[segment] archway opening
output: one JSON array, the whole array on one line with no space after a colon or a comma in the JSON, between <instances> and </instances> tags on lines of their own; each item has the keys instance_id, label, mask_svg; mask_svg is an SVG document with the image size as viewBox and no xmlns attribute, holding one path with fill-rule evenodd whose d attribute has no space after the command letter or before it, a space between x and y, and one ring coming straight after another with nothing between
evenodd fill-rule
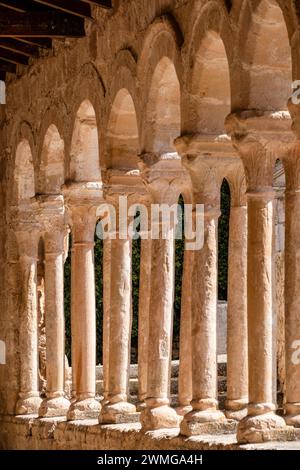
<instances>
[{"instance_id":1,"label":"archway opening","mask_svg":"<svg viewBox=\"0 0 300 470\"><path fill-rule=\"evenodd\" d=\"M174 143L174 139L180 135L181 118L180 113L180 86L175 67L169 58L163 57L156 66L151 82L151 84L147 107L147 124L145 140L145 146L147 151L152 151L161 154L171 152L175 152Z\"/></svg>"},{"instance_id":2,"label":"archway opening","mask_svg":"<svg viewBox=\"0 0 300 470\"><path fill-rule=\"evenodd\" d=\"M228 259L229 237L230 212L231 198L230 187L227 180L224 178L220 190L220 204L221 214L218 223L218 292L217 315L217 351L218 373L218 394L220 402L220 406L223 406L226 397L227 389L227 385L226 374L224 374L224 365L227 361L226 357L227 353L227 301L228 279Z\"/></svg>"},{"instance_id":3,"label":"archway opening","mask_svg":"<svg viewBox=\"0 0 300 470\"><path fill-rule=\"evenodd\" d=\"M45 134L41 156L41 162L39 176L39 194L53 194L60 193L64 180L64 142L61 137L56 126L52 123Z\"/></svg>"},{"instance_id":4,"label":"archway opening","mask_svg":"<svg viewBox=\"0 0 300 470\"><path fill-rule=\"evenodd\" d=\"M179 359L180 339L180 320L182 304L182 285L184 261L185 240L184 235L184 199L181 194L178 200L177 218L177 222L175 234L175 259L174 266L175 264L174 293L174 304L173 308L174 312L173 327L173 336L172 359L177 360Z\"/></svg>"},{"instance_id":5,"label":"archway opening","mask_svg":"<svg viewBox=\"0 0 300 470\"><path fill-rule=\"evenodd\" d=\"M89 100L85 100L80 106L77 113L74 126L71 148L70 173L70 180L75 182L94 181L98 182L101 181L101 177L99 151L99 142L96 116L94 108Z\"/></svg>"},{"instance_id":6,"label":"archway opening","mask_svg":"<svg viewBox=\"0 0 300 470\"><path fill-rule=\"evenodd\" d=\"M253 108L267 110L286 110L288 99L291 93L292 73L291 48L289 42L288 34L282 11L276 0L263 0L255 3L258 4L252 13L247 12L246 27L244 30L248 32L246 40L242 42L242 56L244 64L244 69L248 75L248 107Z\"/></svg>"},{"instance_id":7,"label":"archway opening","mask_svg":"<svg viewBox=\"0 0 300 470\"><path fill-rule=\"evenodd\" d=\"M16 157L14 177L16 202L20 203L24 201L29 201L31 197L34 197L35 193L35 187L34 172L33 159L31 149L29 143L25 138L19 144L16 151Z\"/></svg>"},{"instance_id":8,"label":"archway opening","mask_svg":"<svg viewBox=\"0 0 300 470\"><path fill-rule=\"evenodd\" d=\"M137 169L137 156L139 152L139 137L136 113L133 100L127 89L123 88L116 95L111 111L107 132L108 142L107 163L107 167L111 168L127 170Z\"/></svg>"},{"instance_id":9,"label":"archway opening","mask_svg":"<svg viewBox=\"0 0 300 470\"><path fill-rule=\"evenodd\" d=\"M195 56L192 74L190 104L189 114L188 118L193 131L205 134L224 134L224 123L226 116L231 112L231 100L230 77L227 56L223 42L218 33L210 29L201 42L200 46Z\"/></svg>"}]
</instances>

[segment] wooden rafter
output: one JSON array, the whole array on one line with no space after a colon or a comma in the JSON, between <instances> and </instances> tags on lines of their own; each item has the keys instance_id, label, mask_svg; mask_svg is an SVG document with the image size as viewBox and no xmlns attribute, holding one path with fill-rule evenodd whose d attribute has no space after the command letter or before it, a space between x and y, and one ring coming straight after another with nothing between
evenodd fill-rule
<instances>
[{"instance_id":1,"label":"wooden rafter","mask_svg":"<svg viewBox=\"0 0 300 470\"><path fill-rule=\"evenodd\" d=\"M91 19L92 10L91 6L96 6L108 9L112 9L112 0L0 0L0 74L1 80L5 79L6 73L15 73L17 64L27 65L30 57L38 57L41 48L52 48L52 39L69 37L78 38L85 35L85 19Z\"/></svg>"},{"instance_id":2,"label":"wooden rafter","mask_svg":"<svg viewBox=\"0 0 300 470\"><path fill-rule=\"evenodd\" d=\"M50 0L52 1L44 0L35 0L36 3L45 5L49 7L57 9L67 13L73 14L80 17L87 18L91 17L91 12L90 5L84 2L77 0L67 1L69 0Z\"/></svg>"},{"instance_id":3,"label":"wooden rafter","mask_svg":"<svg viewBox=\"0 0 300 470\"><path fill-rule=\"evenodd\" d=\"M84 36L85 32L84 27L84 21L80 18L71 15L61 14L55 11L49 12L35 12L1 15L0 18L0 37L34 37L46 38L47 37L55 38L72 37L76 38Z\"/></svg>"}]
</instances>

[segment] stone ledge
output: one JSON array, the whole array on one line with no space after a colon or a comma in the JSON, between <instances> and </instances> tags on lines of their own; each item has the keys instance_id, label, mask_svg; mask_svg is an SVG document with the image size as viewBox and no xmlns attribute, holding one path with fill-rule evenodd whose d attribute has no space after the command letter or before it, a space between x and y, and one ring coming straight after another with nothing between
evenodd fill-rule
<instances>
[{"instance_id":1,"label":"stone ledge","mask_svg":"<svg viewBox=\"0 0 300 470\"><path fill-rule=\"evenodd\" d=\"M23 449L32 450L165 450L231 450L274 449L300 449L300 429L289 428L288 434L281 433L278 437L278 442L269 442L258 444L238 445L235 434L219 435L203 435L186 438L179 435L179 429L166 429L155 431L141 432L141 427L139 423L108 425L99 425L97 420L88 420L69 422L64 418L45 418L39 419L35 416L23 416L17 417L3 416L0 422L0 450L19 450ZM291 438L299 440L290 442Z\"/></svg>"}]
</instances>

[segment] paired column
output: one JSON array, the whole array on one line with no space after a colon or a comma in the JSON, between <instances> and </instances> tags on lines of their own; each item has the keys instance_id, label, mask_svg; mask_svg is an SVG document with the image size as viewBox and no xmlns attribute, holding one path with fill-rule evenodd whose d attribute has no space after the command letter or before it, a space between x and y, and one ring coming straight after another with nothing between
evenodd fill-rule
<instances>
[{"instance_id":1,"label":"paired column","mask_svg":"<svg viewBox=\"0 0 300 470\"><path fill-rule=\"evenodd\" d=\"M248 358L247 335L247 209L242 168L237 171L234 171L229 175L228 180L230 184L231 194L231 202L229 232L228 278L227 328L227 400L225 405L227 418L239 420L246 416L247 412L248 396Z\"/></svg>"},{"instance_id":2,"label":"paired column","mask_svg":"<svg viewBox=\"0 0 300 470\"><path fill-rule=\"evenodd\" d=\"M149 317L149 327L147 373L147 389L145 401L146 406L141 413L141 419L142 429L146 431L164 428L174 428L179 426L179 417L174 409L170 405L170 391L173 321L174 284L175 230L177 215L177 203L180 192L177 185L176 176L182 174L182 169L173 162L171 157L163 159L159 154L146 153L140 156L141 175L151 198L151 279ZM171 210L172 205L176 203L175 213L170 218L168 228L164 225L166 219L160 211L163 205Z\"/></svg>"},{"instance_id":3,"label":"paired column","mask_svg":"<svg viewBox=\"0 0 300 470\"><path fill-rule=\"evenodd\" d=\"M165 238L163 238L163 231L162 224L158 222L158 227L156 227L158 238L152 240L152 245L151 256L152 260L151 271L151 283L149 328L148 361L146 407L141 413L141 422L143 430L152 430L162 428L173 428L178 426L179 420L175 410L170 407L170 373L172 342L173 316L174 284L174 223L171 227ZM151 229L155 229L153 221ZM156 202L163 202L156 198Z\"/></svg>"},{"instance_id":4,"label":"paired column","mask_svg":"<svg viewBox=\"0 0 300 470\"><path fill-rule=\"evenodd\" d=\"M38 231L29 231L26 226L23 231L17 229L16 234L19 247L19 261L21 285L21 300L19 330L20 379L20 386L19 399L16 406L16 414L33 414L37 413L41 402L39 391L38 376L38 322L37 299L37 269L38 247L39 234Z\"/></svg>"},{"instance_id":5,"label":"paired column","mask_svg":"<svg viewBox=\"0 0 300 470\"><path fill-rule=\"evenodd\" d=\"M95 294L94 255L94 239L96 219L96 206L87 202L81 205L77 204L71 205L72 233L72 249L71 274L72 278L71 295L71 319L72 341L72 376L73 384L72 388L74 397L67 416L69 420L92 418L99 416L100 404L95 398L96 376L96 317Z\"/></svg>"},{"instance_id":6,"label":"paired column","mask_svg":"<svg viewBox=\"0 0 300 470\"><path fill-rule=\"evenodd\" d=\"M202 248L194 252L192 290L193 294L192 302L192 411L186 414L181 424L181 433L187 436L200 433L204 423L225 422L225 415L218 410L217 389L217 354L216 331L217 297L217 232L219 209L216 203L205 199L205 194L194 194L196 202L204 205L204 239Z\"/></svg>"},{"instance_id":7,"label":"paired column","mask_svg":"<svg viewBox=\"0 0 300 470\"><path fill-rule=\"evenodd\" d=\"M134 405L128 402L128 389L130 365L131 319L131 241L128 234L121 234L119 230L119 225L117 222L117 229L115 235L110 241L111 258L110 289L109 348L109 356L108 379L107 401L103 407L99 419L100 423L112 423L131 422L137 420L138 416ZM117 207L117 214L119 214L119 208Z\"/></svg>"},{"instance_id":8,"label":"paired column","mask_svg":"<svg viewBox=\"0 0 300 470\"><path fill-rule=\"evenodd\" d=\"M259 117L253 116L250 120L248 114L244 115L230 115L227 119L227 125L244 165L247 178L248 217L248 251L247 284L248 336L249 380L249 396L248 415L239 422L237 436L239 442L259 442L263 440L263 434L284 426L284 420L274 413L276 407L273 402L272 379L272 246L273 220L273 201L274 195L272 186L274 165L276 157L277 144L267 140L268 135L264 135L260 132Z\"/></svg>"},{"instance_id":9,"label":"paired column","mask_svg":"<svg viewBox=\"0 0 300 470\"><path fill-rule=\"evenodd\" d=\"M286 153L284 161L286 173L285 214L286 214L285 221L285 346L286 356L285 360L286 366L286 389L285 420L288 425L300 427L300 317L299 313L300 297L300 182L299 175L300 163L299 159L300 155L300 139L295 144L291 145Z\"/></svg>"},{"instance_id":10,"label":"paired column","mask_svg":"<svg viewBox=\"0 0 300 470\"><path fill-rule=\"evenodd\" d=\"M64 388L65 366L65 333L64 310L64 270L63 266L64 248L64 231L62 226L60 231L49 232L44 235L45 249L45 318L46 340L46 375L47 379L46 394L46 398L42 403L39 410L39 417L61 416L66 415L70 404L65 397Z\"/></svg>"},{"instance_id":11,"label":"paired column","mask_svg":"<svg viewBox=\"0 0 300 470\"><path fill-rule=\"evenodd\" d=\"M177 149L181 156L183 164L190 174L193 188L194 210L193 208L194 227L196 227L196 205L202 205L203 213L202 226L203 242L202 246L198 246L193 252L192 291L192 336L191 340L192 346L192 410L185 415L181 423L181 434L188 436L211 432L215 429L220 429L220 424L226 423L225 415L218 409L217 390L217 338L216 331L217 309L217 236L218 218L220 214L220 179L218 175L218 161L202 155L202 140L196 135L188 135L177 138L175 142Z\"/></svg>"}]
</instances>

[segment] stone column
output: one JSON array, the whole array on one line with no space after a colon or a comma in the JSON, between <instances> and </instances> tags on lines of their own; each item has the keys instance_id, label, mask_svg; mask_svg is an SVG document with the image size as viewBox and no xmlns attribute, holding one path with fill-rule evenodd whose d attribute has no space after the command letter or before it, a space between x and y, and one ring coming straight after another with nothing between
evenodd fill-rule
<instances>
[{"instance_id":1,"label":"stone column","mask_svg":"<svg viewBox=\"0 0 300 470\"><path fill-rule=\"evenodd\" d=\"M103 407L99 419L99 423L112 423L131 422L137 420L136 407L128 402L128 388L130 361L131 321L131 241L128 235L120 238L119 226L118 222L114 238L110 240L111 252L111 275L110 298L109 341L109 372L107 402ZM119 214L119 207L116 206L117 214Z\"/></svg>"},{"instance_id":2,"label":"stone column","mask_svg":"<svg viewBox=\"0 0 300 470\"><path fill-rule=\"evenodd\" d=\"M147 381L148 371L149 349L148 345L149 337L149 317L150 305L151 283L151 234L150 232L146 234L148 238L142 238L141 241L140 276L139 299L138 337L138 372L139 386L138 393L139 401L138 410L145 408L145 399L147 395Z\"/></svg>"},{"instance_id":3,"label":"stone column","mask_svg":"<svg viewBox=\"0 0 300 470\"><path fill-rule=\"evenodd\" d=\"M179 363L178 390L178 406L176 410L179 415L183 416L187 413L192 410L190 403L192 399L192 318L192 295L193 297L192 285L193 251L184 249L184 256L182 286L181 312L180 319L180 340Z\"/></svg>"},{"instance_id":4,"label":"stone column","mask_svg":"<svg viewBox=\"0 0 300 470\"><path fill-rule=\"evenodd\" d=\"M21 289L21 302L20 311L19 334L20 375L20 384L19 399L16 406L16 414L33 414L37 413L41 402L39 391L38 376L38 323L37 300L37 271L38 245L39 235L38 231L29 231L29 226L21 230L17 229L16 234L19 247L19 258Z\"/></svg>"},{"instance_id":5,"label":"stone column","mask_svg":"<svg viewBox=\"0 0 300 470\"><path fill-rule=\"evenodd\" d=\"M285 215L285 355L286 377L286 389L285 420L288 425L300 427L300 317L299 313L300 295L300 177L300 139L297 142L289 147L286 153L284 161L286 174Z\"/></svg>"},{"instance_id":6,"label":"stone column","mask_svg":"<svg viewBox=\"0 0 300 470\"><path fill-rule=\"evenodd\" d=\"M64 248L64 232L62 227L60 231L47 232L44 237L45 245L45 315L46 337L46 375L47 379L46 398L42 403L39 412L39 417L66 416L70 404L64 395L65 357L65 336L64 313L64 270L63 266Z\"/></svg>"},{"instance_id":7,"label":"stone column","mask_svg":"<svg viewBox=\"0 0 300 470\"><path fill-rule=\"evenodd\" d=\"M199 204L203 205L203 245L193 251L192 293L192 392L191 411L185 414L180 428L182 434L187 436L210 432L220 428L220 424L227 423L224 414L218 409L217 390L217 342L216 327L217 305L217 236L218 218L220 214L220 179L218 173L218 161L202 155L201 140L196 135L178 137L175 142L177 149L181 156L183 164L190 173L193 190L194 205ZM196 215L196 205L192 214Z\"/></svg>"},{"instance_id":8,"label":"stone column","mask_svg":"<svg viewBox=\"0 0 300 470\"><path fill-rule=\"evenodd\" d=\"M225 421L224 414L218 410L217 391L217 355L216 332L217 294L217 228L219 213L218 205L210 204L210 200L206 202L203 194L195 194L195 200L204 205L204 244L202 249L194 252L194 258L192 288L193 295L192 300L192 399L192 411L186 414L181 424L181 434L188 435L199 434L203 423L211 423Z\"/></svg>"},{"instance_id":9,"label":"stone column","mask_svg":"<svg viewBox=\"0 0 300 470\"><path fill-rule=\"evenodd\" d=\"M110 317L111 299L110 295L111 289L111 244L109 239L103 240L103 329L102 327L103 335L103 395L104 399L101 405L103 405L108 401L109 385L109 341L110 321Z\"/></svg>"},{"instance_id":10,"label":"stone column","mask_svg":"<svg viewBox=\"0 0 300 470\"><path fill-rule=\"evenodd\" d=\"M174 233L178 207L170 218L169 230L165 230L161 220L151 220L152 239L151 246L151 283L149 321L148 360L146 406L141 413L142 430L153 430L161 428L173 428L179 426L179 418L175 410L170 407L170 382L173 324L174 280L174 260L175 254ZM170 207L177 203L180 192L177 186L174 168L175 164L169 156L163 160L160 155L152 154L143 154L141 158L140 166L143 179L154 204L158 205L163 204ZM173 172L169 172L173 166Z\"/></svg>"},{"instance_id":11,"label":"stone column","mask_svg":"<svg viewBox=\"0 0 300 470\"><path fill-rule=\"evenodd\" d=\"M249 112L228 116L226 124L243 162L247 179L248 217L248 251L247 284L248 336L249 382L249 396L248 415L239 422L237 437L239 442L261 442L265 432L268 437L272 431L285 426L285 421L274 413L276 407L272 400L272 270L273 199L274 195L272 186L273 178L273 172L278 146L272 139L268 140L269 133L273 124L270 118L253 115Z\"/></svg>"},{"instance_id":12,"label":"stone column","mask_svg":"<svg viewBox=\"0 0 300 470\"><path fill-rule=\"evenodd\" d=\"M232 171L228 177L231 193L231 203L229 229L228 277L227 329L227 386L226 417L232 419L240 420L247 415L248 393L248 358L247 335L247 209L244 182L244 173L239 164L237 171Z\"/></svg>"},{"instance_id":13,"label":"stone column","mask_svg":"<svg viewBox=\"0 0 300 470\"><path fill-rule=\"evenodd\" d=\"M96 318L95 295L94 252L94 239L96 219L96 206L87 200L86 203L70 205L72 225L72 273L71 314L72 346L72 376L73 384L72 388L75 398L71 405L67 416L69 420L92 418L96 418L100 410L100 404L95 398L96 376Z\"/></svg>"},{"instance_id":14,"label":"stone column","mask_svg":"<svg viewBox=\"0 0 300 470\"><path fill-rule=\"evenodd\" d=\"M149 327L148 362L146 407L141 413L141 418L142 428L145 430L173 427L178 427L178 417L174 409L170 407L169 393L170 383L170 368L172 344L173 313L174 281L174 225L171 229L167 239L162 239L162 230L160 224L159 229L159 239L152 239L152 246L151 287L150 304Z\"/></svg>"}]
</instances>

